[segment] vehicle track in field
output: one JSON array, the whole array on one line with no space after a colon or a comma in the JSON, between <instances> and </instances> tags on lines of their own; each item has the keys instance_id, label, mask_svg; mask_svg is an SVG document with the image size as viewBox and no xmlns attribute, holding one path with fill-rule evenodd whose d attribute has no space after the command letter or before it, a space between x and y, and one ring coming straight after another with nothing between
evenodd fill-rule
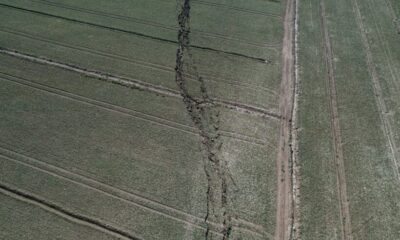
<instances>
[{"instance_id":1,"label":"vehicle track in field","mask_svg":"<svg viewBox=\"0 0 400 240\"><path fill-rule=\"evenodd\" d=\"M32 194L0 182L0 194L2 194L23 202L39 207L49 212L81 225L87 226L110 235L116 237L120 239L135 240L142 240L144 239L133 234L101 221L97 219L91 218L85 215L71 211L71 210L48 201Z\"/></svg>"},{"instance_id":2,"label":"vehicle track in field","mask_svg":"<svg viewBox=\"0 0 400 240\"><path fill-rule=\"evenodd\" d=\"M114 14L102 11L94 10L93 9L81 8L76 6L44 0L36 0L32 1L35 2L64 9L72 10L78 12L99 16L111 18L125 21L129 22L142 24L144 25L156 27L164 29L175 32L179 30L177 27L165 25L161 23L151 21L132 17L121 15ZM278 44L263 44L256 42L251 42L247 40L239 38L216 33L199 30L192 30L192 33L203 37L207 37L239 42L247 45L262 48L268 48L275 49L281 46Z\"/></svg>"},{"instance_id":3,"label":"vehicle track in field","mask_svg":"<svg viewBox=\"0 0 400 240\"><path fill-rule=\"evenodd\" d=\"M27 12L32 14L44 16L63 20L75 23L109 30L126 34L134 35L140 37L148 39L155 41L168 43L176 45L179 43L177 41L171 40L149 35L133 31L117 28L89 22L61 16L44 12L28 9L11 5L0 3L0 7L11 8L20 11ZM262 63L268 63L268 59L261 58L235 52L221 50L203 46L195 45L191 45L192 48L198 49L206 51L215 52L221 54L225 54L231 56L243 58Z\"/></svg>"},{"instance_id":4,"label":"vehicle track in field","mask_svg":"<svg viewBox=\"0 0 400 240\"><path fill-rule=\"evenodd\" d=\"M174 68L169 66L155 63L130 58L119 54L106 52L90 48L84 46L74 45L69 44L58 41L54 41L50 39L47 39L41 36L35 36L31 34L11 29L0 27L0 32L11 34L38 41L78 51L109 58L119 60L133 64L139 66L152 69L153 70L159 70L171 73L175 73ZM207 81L218 83L222 83L236 87L246 88L254 91L258 91L264 94L268 93L268 94L272 96L276 96L277 92L269 88L248 83L244 83L239 81L232 78L226 77L223 78L215 76L213 72L205 73L203 74L207 77ZM195 79L196 77L192 74L188 73L187 75L191 81L196 81Z\"/></svg>"},{"instance_id":5,"label":"vehicle track in field","mask_svg":"<svg viewBox=\"0 0 400 240\"><path fill-rule=\"evenodd\" d=\"M373 87L375 99L377 103L378 110L383 127L384 133L387 139L388 145L391 155L391 159L393 163L394 169L394 173L400 183L399 162L400 157L399 152L395 149L397 149L395 138L393 134L393 127L387 115L388 111L387 107L383 98L382 88L380 84L380 78L375 65L374 61L373 56L366 32L366 28L365 27L360 9L357 0L352 0L353 9L355 16L356 21L360 31L364 48L366 54L366 58L369 72L372 78Z\"/></svg>"},{"instance_id":6,"label":"vehicle track in field","mask_svg":"<svg viewBox=\"0 0 400 240\"><path fill-rule=\"evenodd\" d=\"M332 133L334 154L335 154L334 159L336 168L338 195L340 207L340 216L342 228L342 240L353 240L352 234L351 221L347 191L346 177L342 145L341 131L339 121L339 117L337 100L337 96L333 58L333 52L327 24L324 0L320 1L320 17L324 40L325 59L328 72L327 81L327 86L329 94L331 121L331 129Z\"/></svg>"},{"instance_id":7,"label":"vehicle track in field","mask_svg":"<svg viewBox=\"0 0 400 240\"><path fill-rule=\"evenodd\" d=\"M169 128L186 133L194 135L197 135L197 131L194 127L148 114L135 110L123 107L102 101L86 97L66 91L62 90L46 85L29 80L7 74L0 72L0 78L4 80L9 81L52 94L62 97L85 104L86 104L116 113L129 116L138 119L156 124L164 127ZM250 136L244 135L240 133L233 132L224 130L221 130L221 135L230 138L256 145L273 147L269 140L264 140ZM1 75L7 76L7 78L2 78Z\"/></svg>"},{"instance_id":8,"label":"vehicle track in field","mask_svg":"<svg viewBox=\"0 0 400 240\"><path fill-rule=\"evenodd\" d=\"M71 171L34 158L12 150L0 146L0 156L10 161L26 166L57 178L62 179L73 184L77 184L119 200L123 201L143 209L182 223L189 224L197 228L205 230L206 229L201 218L192 215L180 210L145 197L141 195L115 187L91 178L80 173L72 172ZM220 226L212 222L213 232L220 228Z\"/></svg>"},{"instance_id":9,"label":"vehicle track in field","mask_svg":"<svg viewBox=\"0 0 400 240\"><path fill-rule=\"evenodd\" d=\"M278 14L260 11L247 9L246 8L236 7L225 4L212 2L197 0L193 0L193 4L206 5L212 6L229 9L234 10L240 12L244 12L249 13L266 16L269 16L282 19L282 16Z\"/></svg>"},{"instance_id":10,"label":"vehicle track in field","mask_svg":"<svg viewBox=\"0 0 400 240\"><path fill-rule=\"evenodd\" d=\"M294 108L295 102L296 85L295 64L295 38L296 6L296 2L291 0L285 0L286 7L284 21L284 33L282 55L282 80L281 84L279 109L282 116L280 130L279 141L277 149L276 167L277 181L277 196L276 219L275 240L290 240L293 230L293 198L294 198L292 186L293 180L293 172L291 168L293 165L293 145L292 138L294 124L292 122L295 110Z\"/></svg>"},{"instance_id":11,"label":"vehicle track in field","mask_svg":"<svg viewBox=\"0 0 400 240\"><path fill-rule=\"evenodd\" d=\"M28 54L19 52L14 50L10 50L0 47L0 53L16 57L27 60L32 62L54 66L60 68L70 71L76 72L82 74L86 76L105 81L129 88L134 88L153 93L164 96L182 98L178 91L161 86L152 84L138 80L119 76L115 76L111 74L105 73L98 71L94 71L83 68L70 64L62 63L41 57L35 56ZM259 107L231 101L214 98L212 99L215 103L222 107L240 112L269 118L274 119L279 119L282 117L275 113Z\"/></svg>"},{"instance_id":12,"label":"vehicle track in field","mask_svg":"<svg viewBox=\"0 0 400 240\"><path fill-rule=\"evenodd\" d=\"M26 166L41 172L66 181L75 184L85 187L100 193L138 207L148 211L175 221L191 225L196 228L206 230L204 219L149 198L143 196L139 193L124 190L107 184L91 178L80 173L70 171L61 167L53 165L44 161L28 156L13 149L8 149L11 145L6 148L0 144L0 156L9 161ZM236 228L254 235L261 236L269 235L260 226L242 219L234 219L232 225ZM208 221L211 233L222 236L220 232L222 228L221 224L212 221Z\"/></svg>"},{"instance_id":13,"label":"vehicle track in field","mask_svg":"<svg viewBox=\"0 0 400 240\"><path fill-rule=\"evenodd\" d=\"M393 81L390 83L395 87L397 91L400 91L400 83L398 80L400 76L399 68L392 66L396 65L393 61L394 57L393 54L394 54L389 45L388 46L388 41L385 33L382 33L382 29L384 29L388 26L382 26L379 22L374 13L373 7L371 5L369 1L366 1L366 5L367 5L372 14L368 17L372 18L377 32L377 36L380 40L378 42L384 53L388 65L389 71L391 75Z\"/></svg>"}]
</instances>

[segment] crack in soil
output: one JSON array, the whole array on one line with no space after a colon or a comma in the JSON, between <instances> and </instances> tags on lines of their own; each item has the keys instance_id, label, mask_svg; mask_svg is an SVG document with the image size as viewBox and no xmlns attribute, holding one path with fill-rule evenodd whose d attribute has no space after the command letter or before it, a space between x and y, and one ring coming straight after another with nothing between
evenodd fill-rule
<instances>
[{"instance_id":1,"label":"crack in soil","mask_svg":"<svg viewBox=\"0 0 400 240\"><path fill-rule=\"evenodd\" d=\"M213 239L210 230L209 221L222 222L223 227L221 231L223 240L229 239L232 231L232 213L230 212L228 191L230 187L230 180L234 184L228 169L228 163L220 155L220 151L223 143L220 137L219 125L220 125L218 106L209 95L204 81L197 70L190 48L190 0L181 0L177 2L178 8L178 22L179 26L178 39L178 47L176 55L176 82L178 86L187 111L199 132L202 139L202 148L204 165L204 169L207 179L208 184L207 189L207 209L205 219L207 225L207 229L205 235L205 239ZM201 94L201 98L197 98L190 93L186 77L186 71L193 69L200 84L199 90Z\"/></svg>"}]
</instances>

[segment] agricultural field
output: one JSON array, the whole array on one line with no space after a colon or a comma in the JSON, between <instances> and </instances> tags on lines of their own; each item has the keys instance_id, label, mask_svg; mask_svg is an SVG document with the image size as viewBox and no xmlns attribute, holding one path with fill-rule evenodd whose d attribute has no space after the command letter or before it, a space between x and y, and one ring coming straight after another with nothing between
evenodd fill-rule
<instances>
[{"instance_id":1,"label":"agricultural field","mask_svg":"<svg viewBox=\"0 0 400 240\"><path fill-rule=\"evenodd\" d=\"M159 1L155 0L81 1L18 0L14 1L0 1L0 105L0 150L1 236L5 239L127 239L274 239L278 219L284 219L286 202L277 215L278 198L288 198L286 185L278 184L278 176L283 177L277 162L287 163L277 149L287 140L279 136L282 123L280 110L283 36L286 4L258 0L249 5L243 1ZM278 234L286 234L283 227Z\"/></svg>"},{"instance_id":2,"label":"agricultural field","mask_svg":"<svg viewBox=\"0 0 400 240\"><path fill-rule=\"evenodd\" d=\"M301 0L299 6L298 56L300 92L298 115L299 177L300 193L299 210L300 239L400 239L400 181L399 174L400 154L400 122L399 115L400 111L399 84L400 55L398 26L399 2L387 0L315 1Z\"/></svg>"},{"instance_id":3,"label":"agricultural field","mask_svg":"<svg viewBox=\"0 0 400 240\"><path fill-rule=\"evenodd\" d=\"M114 239L137 240L212 240L389 239L400 239L400 16L400 3L395 0L247 0L112 0L0 0L0 240L81 240Z\"/></svg>"}]
</instances>

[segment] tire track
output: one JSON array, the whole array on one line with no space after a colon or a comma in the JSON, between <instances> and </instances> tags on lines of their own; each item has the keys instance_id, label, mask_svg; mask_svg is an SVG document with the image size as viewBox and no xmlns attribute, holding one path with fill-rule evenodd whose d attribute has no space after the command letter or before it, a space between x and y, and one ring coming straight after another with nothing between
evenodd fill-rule
<instances>
[{"instance_id":1,"label":"tire track","mask_svg":"<svg viewBox=\"0 0 400 240\"><path fill-rule=\"evenodd\" d=\"M44 12L29 9L18 7L11 5L0 3L0 7L3 7L25 12L32 14L44 16L59 19L66 21L72 22L78 24L85 25L98 28L105 29L126 34L133 35L143 38L148 39L155 41L162 42L175 45L179 42L175 41L162 38L141 33L112 27L106 26L100 24L92 23L71 18L61 16ZM235 52L219 50L214 48L201 46L197 45L191 45L192 48L198 49L206 51L215 52L219 54L223 54L231 56L238 57L250 60L261 63L268 63L268 60L263 58L255 57L248 55Z\"/></svg>"},{"instance_id":2,"label":"tire track","mask_svg":"<svg viewBox=\"0 0 400 240\"><path fill-rule=\"evenodd\" d=\"M339 116L337 102L337 95L335 79L333 59L333 52L332 48L326 20L326 14L324 0L320 1L321 20L321 24L324 37L325 47L325 60L328 71L327 82L327 86L329 91L332 135L333 141L333 147L335 155L334 159L336 166L337 181L340 207L340 213L342 228L342 240L353 240L352 234L351 221L347 191L345 171L342 143L341 133L339 121Z\"/></svg>"},{"instance_id":3,"label":"tire track","mask_svg":"<svg viewBox=\"0 0 400 240\"><path fill-rule=\"evenodd\" d=\"M283 20L284 33L282 55L282 77L280 99L279 107L281 116L282 116L280 130L279 142L277 150L276 168L277 180L277 206L276 219L275 240L286 240L290 239L293 226L293 210L292 173L292 155L293 151L292 147L292 138L293 126L292 119L294 111L294 106L296 86L295 71L295 24L296 18L295 1L287 0L285 2L286 7L284 21Z\"/></svg>"},{"instance_id":4,"label":"tire track","mask_svg":"<svg viewBox=\"0 0 400 240\"><path fill-rule=\"evenodd\" d=\"M44 38L40 36L36 36L23 32L8 28L0 27L0 32L11 34L38 41L48 43L54 45L79 51L100 56L119 60L155 70L159 70L171 73L175 73L173 67L139 60L134 59L118 54L105 52L85 47L84 46L72 45L65 43ZM255 91L267 92L272 96L276 96L277 94L274 90L264 87L238 81L231 78L222 78L214 76L212 72L203 74L208 77L207 80L208 81L216 83L225 83L234 87L240 87L249 89ZM194 75L188 73L187 75L191 81L196 81ZM137 80L143 82L145 81Z\"/></svg>"},{"instance_id":5,"label":"tire track","mask_svg":"<svg viewBox=\"0 0 400 240\"><path fill-rule=\"evenodd\" d=\"M154 213L185 224L189 224L198 229L207 230L203 219L194 215L185 212L162 203L145 197L135 193L126 191L75 172L70 171L43 161L6 148L0 145L0 156L10 161L26 166L44 173L93 190L136 206ZM240 219L235 219L233 225L236 228L260 236L267 234L261 230L259 226L247 221ZM211 225L210 231L218 235L222 228L222 225L211 221L209 221L210 227Z\"/></svg>"},{"instance_id":6,"label":"tire track","mask_svg":"<svg viewBox=\"0 0 400 240\"><path fill-rule=\"evenodd\" d=\"M260 11L237 7L231 6L225 4L209 2L205 1L198 0L194 0L193 3L194 4L213 6L227 9L234 10L239 12L243 12L255 14L260 15L269 16L277 18L282 19L282 16L278 14L271 13Z\"/></svg>"},{"instance_id":7,"label":"tire track","mask_svg":"<svg viewBox=\"0 0 400 240\"><path fill-rule=\"evenodd\" d=\"M387 43L386 37L382 34L381 29L382 29L386 28L380 25L376 19L373 9L372 9L369 1L366 1L367 5L370 10L372 14L371 17L375 20L374 22L375 28L376 26L377 35L379 39L379 43L380 45L383 49L384 54L388 64L389 71L393 80L392 83L395 89L396 88L399 92L400 90L400 84L398 80L399 78L399 69L397 68L393 68L394 63L393 62L393 57L392 53L393 53Z\"/></svg>"},{"instance_id":8,"label":"tire track","mask_svg":"<svg viewBox=\"0 0 400 240\"><path fill-rule=\"evenodd\" d=\"M10 50L0 47L0 53L1 53L19 58L33 62L52 66L64 69L65 70L76 72L83 75L97 79L116 84L125 87L138 89L149 92L165 96L173 97L178 98L183 98L176 90L169 89L158 85L154 85L149 83L134 79L129 79L122 77L118 76L114 76L110 74L97 71L93 71L69 64L61 63L51 60L19 52L14 50ZM264 109L249 105L213 98L212 98L215 103L222 107L240 112L273 119L280 119L280 116L277 114Z\"/></svg>"},{"instance_id":9,"label":"tire track","mask_svg":"<svg viewBox=\"0 0 400 240\"><path fill-rule=\"evenodd\" d=\"M76 213L68 209L55 204L48 201L39 197L29 193L7 185L0 181L0 193L29 204L34 205L54 214L81 225L84 225L113 236L121 239L136 240L144 240L140 237L138 237L126 231L113 226L96 219L91 218L82 214Z\"/></svg>"},{"instance_id":10,"label":"tire track","mask_svg":"<svg viewBox=\"0 0 400 240\"><path fill-rule=\"evenodd\" d=\"M0 72L0 76L5 74L9 78L0 78L4 80L9 81L16 83L53 94L58 96L67 98L71 100L97 107L113 112L120 114L127 115L131 117L169 128L186 133L193 135L198 135L197 130L193 127L182 124L155 116L119 106L79 95L45 85L38 83L25 79ZM222 135L226 137L256 145L263 146L269 145L268 141L245 135L238 133L221 130ZM11 76L14 80L10 79Z\"/></svg>"},{"instance_id":11,"label":"tire track","mask_svg":"<svg viewBox=\"0 0 400 240\"><path fill-rule=\"evenodd\" d=\"M133 23L137 23L145 25L150 26L161 28L175 32L179 30L177 27L165 25L160 23L150 21L127 16L119 15L91 9L83 8L78 7L66 4L57 3L49 1L43 0L34 0L33 2L46 5L75 11L94 15L99 16L112 18L129 22ZM251 42L247 40L235 37L231 37L226 35L210 32L198 30L195 30L191 32L196 35L199 35L203 37L207 37L239 42L248 45L256 47L265 48L269 48L274 49L280 46L277 44L263 44L255 42Z\"/></svg>"},{"instance_id":12,"label":"tire track","mask_svg":"<svg viewBox=\"0 0 400 240\"><path fill-rule=\"evenodd\" d=\"M393 81L390 83L394 85L392 86L399 91L400 91L400 83L398 80L400 75L399 72L399 68L393 68L394 65L396 65L393 61L394 57L393 58L393 53L387 43L389 42L386 38L384 33L382 33L381 29L385 29L385 26L381 26L376 18L376 17L369 1L366 1L368 7L372 14L371 15L372 19L375 19L374 24L376 28L377 34L379 41L378 41L381 48L385 55L386 60L388 64L389 71Z\"/></svg>"},{"instance_id":13,"label":"tire track","mask_svg":"<svg viewBox=\"0 0 400 240\"><path fill-rule=\"evenodd\" d=\"M392 156L391 157L394 167L394 172L400 183L400 178L399 167L398 163L400 158L399 153L396 149L398 149L396 145L395 139L393 135L393 128L389 119L387 115L388 111L384 99L381 97L383 96L382 89L380 85L380 79L376 69L371 49L366 32L361 13L357 0L352 0L353 10L355 14L356 21L360 31L365 52L366 52L367 59L368 70L372 78L374 94L376 101L385 136L386 136L389 148Z\"/></svg>"}]
</instances>

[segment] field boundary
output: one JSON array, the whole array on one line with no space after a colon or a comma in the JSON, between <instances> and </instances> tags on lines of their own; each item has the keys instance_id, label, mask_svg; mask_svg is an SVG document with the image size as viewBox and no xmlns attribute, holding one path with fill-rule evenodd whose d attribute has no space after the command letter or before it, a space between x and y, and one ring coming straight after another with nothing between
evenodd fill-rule
<instances>
[{"instance_id":1,"label":"field boundary","mask_svg":"<svg viewBox=\"0 0 400 240\"><path fill-rule=\"evenodd\" d=\"M333 142L333 147L335 156L333 156L336 166L337 184L340 207L340 216L342 227L342 240L353 240L352 233L349 205L349 201L348 201L345 171L342 143L341 133L339 121L339 116L337 102L336 80L335 79L333 57L333 52L327 24L324 0L320 2L321 25L324 37L325 53L325 58L327 69L328 69L327 84L329 95L331 118L331 127Z\"/></svg>"}]
</instances>

